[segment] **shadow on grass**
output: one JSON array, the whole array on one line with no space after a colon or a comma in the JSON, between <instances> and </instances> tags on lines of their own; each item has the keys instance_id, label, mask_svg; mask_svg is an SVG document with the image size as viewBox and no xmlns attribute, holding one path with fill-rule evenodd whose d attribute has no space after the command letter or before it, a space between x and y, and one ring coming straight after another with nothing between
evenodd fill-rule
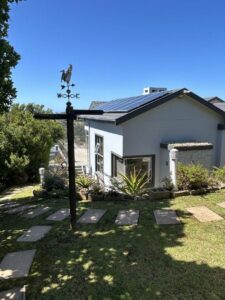
<instances>
[{"instance_id":1,"label":"shadow on grass","mask_svg":"<svg viewBox=\"0 0 225 300\"><path fill-rule=\"evenodd\" d=\"M78 210L80 214L87 208L106 208L107 212L97 225L79 225L75 234L68 230L68 220L55 224L53 229L46 238L38 243L29 244L26 248L37 247L37 251L30 275L27 279L21 279L14 281L9 281L9 285L15 284L20 285L28 282L27 299L137 299L224 299L225 291L225 270L221 267L210 267L202 254L202 259L191 259L196 256L192 254L202 250L202 241L185 245L185 240L192 229L188 222L190 215L182 210L176 210L182 221L181 225L156 225L152 209L168 208L172 205L170 201L154 202L142 201L144 202L92 203L79 203ZM140 209L140 217L138 226L116 226L114 223L119 209ZM58 200L55 205L65 207L66 202ZM45 222L40 217L40 222ZM185 226L190 226L186 231ZM50 201L46 204L50 205Z\"/></svg>"}]
</instances>

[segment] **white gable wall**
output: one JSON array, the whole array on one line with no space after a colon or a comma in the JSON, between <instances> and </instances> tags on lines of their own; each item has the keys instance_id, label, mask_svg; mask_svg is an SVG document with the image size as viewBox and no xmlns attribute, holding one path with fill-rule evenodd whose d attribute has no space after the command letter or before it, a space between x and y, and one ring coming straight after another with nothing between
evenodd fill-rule
<instances>
[{"instance_id":1,"label":"white gable wall","mask_svg":"<svg viewBox=\"0 0 225 300\"><path fill-rule=\"evenodd\" d=\"M116 126L112 123L91 121L87 121L86 129L88 129L90 123L89 135L90 147L90 154L89 158L90 160L89 165L90 163L91 171L92 175L95 175L95 135L103 136L104 166L104 180L106 185L110 183L111 169L111 154L112 152L121 156L123 155L123 145L122 126Z\"/></svg>"},{"instance_id":2,"label":"white gable wall","mask_svg":"<svg viewBox=\"0 0 225 300\"><path fill-rule=\"evenodd\" d=\"M164 142L194 141L207 142L212 143L214 147L212 151L211 166L219 164L217 157L219 156L220 150L219 132L217 128L218 123L224 123L222 116L192 99L187 96L180 98L176 98L169 101L122 124L124 137L123 142L123 156L148 155L156 155L155 168L155 185L159 185L161 180L165 176L169 176L164 171L168 169L166 166L166 157L164 151L160 148L160 144Z\"/></svg>"}]
</instances>

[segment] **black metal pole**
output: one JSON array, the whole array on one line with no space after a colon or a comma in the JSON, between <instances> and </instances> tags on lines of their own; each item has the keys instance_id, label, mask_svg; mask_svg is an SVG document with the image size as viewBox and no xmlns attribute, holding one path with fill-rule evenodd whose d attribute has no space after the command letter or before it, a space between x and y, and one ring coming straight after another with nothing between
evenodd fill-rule
<instances>
[{"instance_id":1,"label":"black metal pole","mask_svg":"<svg viewBox=\"0 0 225 300\"><path fill-rule=\"evenodd\" d=\"M66 110L67 116L67 131L68 151L68 157L69 185L69 192L70 210L71 224L71 228L74 229L76 228L76 195L75 174L75 163L74 142L74 125L73 121L74 117L73 112L73 108L70 102L67 102L67 106Z\"/></svg>"}]
</instances>

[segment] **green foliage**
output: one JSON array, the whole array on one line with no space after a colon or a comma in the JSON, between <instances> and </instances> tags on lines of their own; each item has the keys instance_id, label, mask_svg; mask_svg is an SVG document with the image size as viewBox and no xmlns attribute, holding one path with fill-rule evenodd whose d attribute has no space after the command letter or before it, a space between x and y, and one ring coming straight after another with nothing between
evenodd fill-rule
<instances>
[{"instance_id":1,"label":"green foliage","mask_svg":"<svg viewBox=\"0 0 225 300\"><path fill-rule=\"evenodd\" d=\"M62 177L54 175L55 176L53 176L49 174L46 176L45 177L44 182L44 186L43 186L45 190L49 192L53 190L63 190L65 187L65 181Z\"/></svg>"},{"instance_id":2,"label":"green foliage","mask_svg":"<svg viewBox=\"0 0 225 300\"><path fill-rule=\"evenodd\" d=\"M112 184L115 188L117 190L129 196L133 197L142 196L146 191L148 187L149 183L149 179L147 175L142 173L141 170L137 173L135 167L128 175L120 174L121 178L120 180L114 179L112 180Z\"/></svg>"},{"instance_id":3,"label":"green foliage","mask_svg":"<svg viewBox=\"0 0 225 300\"><path fill-rule=\"evenodd\" d=\"M165 177L162 179L163 187L164 188L169 191L172 191L174 189L174 185L171 179L172 178Z\"/></svg>"},{"instance_id":4,"label":"green foliage","mask_svg":"<svg viewBox=\"0 0 225 300\"><path fill-rule=\"evenodd\" d=\"M218 181L223 182L221 183L225 183L225 166L220 168L215 167L212 172L212 177Z\"/></svg>"},{"instance_id":5,"label":"green foliage","mask_svg":"<svg viewBox=\"0 0 225 300\"><path fill-rule=\"evenodd\" d=\"M7 39L8 35L9 22L9 18L10 4L14 2L17 3L22 0L1 0L0 3L0 113L8 110L16 96L16 90L14 86L13 87L13 82L11 76L11 69L16 66L20 58L19 54L17 54L13 47L10 44Z\"/></svg>"},{"instance_id":6,"label":"green foliage","mask_svg":"<svg viewBox=\"0 0 225 300\"><path fill-rule=\"evenodd\" d=\"M185 165L185 164L180 163L178 164L177 173L177 181L178 189L180 190L193 189L197 189L201 188L208 187L209 183L209 174L208 170L199 164L189 164Z\"/></svg>"},{"instance_id":7,"label":"green foliage","mask_svg":"<svg viewBox=\"0 0 225 300\"><path fill-rule=\"evenodd\" d=\"M38 177L38 170L41 165L45 167L48 165L50 149L57 140L63 137L63 133L61 125L57 122L53 121L44 121L33 119L33 113L38 112L43 112L41 113L49 112L49 110L45 111L43 106L31 104L27 105L19 105L17 104L12 106L11 111L0 115L0 180L8 185L16 183L16 179L17 175L26 173L28 179L32 181L36 180Z\"/></svg>"},{"instance_id":8,"label":"green foliage","mask_svg":"<svg viewBox=\"0 0 225 300\"><path fill-rule=\"evenodd\" d=\"M85 189L90 189L90 188L94 183L94 178L93 180L90 176L84 175L79 175L81 176L77 176L76 179L76 183L80 188Z\"/></svg>"},{"instance_id":9,"label":"green foliage","mask_svg":"<svg viewBox=\"0 0 225 300\"><path fill-rule=\"evenodd\" d=\"M94 182L91 187L91 192L95 194L101 193L103 190L102 191L102 187L98 182Z\"/></svg>"},{"instance_id":10,"label":"green foliage","mask_svg":"<svg viewBox=\"0 0 225 300\"><path fill-rule=\"evenodd\" d=\"M26 168L29 164L29 158L25 155L19 157L16 155L12 153L11 152L9 159L9 161L6 161L6 165L7 165L9 169L11 169L16 172L24 172Z\"/></svg>"}]
</instances>

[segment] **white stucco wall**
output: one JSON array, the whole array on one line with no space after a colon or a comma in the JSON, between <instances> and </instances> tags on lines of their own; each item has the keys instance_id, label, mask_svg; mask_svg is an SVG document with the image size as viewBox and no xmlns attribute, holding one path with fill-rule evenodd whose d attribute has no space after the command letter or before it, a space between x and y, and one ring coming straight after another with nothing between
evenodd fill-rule
<instances>
[{"instance_id":1,"label":"white stucco wall","mask_svg":"<svg viewBox=\"0 0 225 300\"><path fill-rule=\"evenodd\" d=\"M89 133L90 153L89 162L91 170L92 175L96 174L95 173L95 135L103 136L103 140L104 146L103 144L104 160L104 180L106 185L110 184L111 168L111 156L112 152L121 156L123 155L123 145L122 126L116 126L112 123L102 122L91 121L87 122L85 128L87 131L89 127L90 128ZM90 127L89 126L90 123Z\"/></svg>"},{"instance_id":2,"label":"white stucco wall","mask_svg":"<svg viewBox=\"0 0 225 300\"><path fill-rule=\"evenodd\" d=\"M210 169L216 164L213 164L213 160L212 149L205 149L203 150L195 150L183 151L179 150L178 155L178 162L180 162L184 164L188 164L192 163L196 164L200 164L204 167L208 169Z\"/></svg>"},{"instance_id":3,"label":"white stucco wall","mask_svg":"<svg viewBox=\"0 0 225 300\"><path fill-rule=\"evenodd\" d=\"M148 155L156 155L155 166L155 185L159 185L163 177L168 176L168 169L166 156L166 152L160 148L160 144L166 142L171 142L196 141L212 143L214 147L212 151L212 165L217 165L218 163L217 158L220 152L219 149L219 132L217 128L218 123L223 123L223 118L217 113L197 102L187 96L180 98L176 98L138 116L122 124L124 137L123 142L123 156Z\"/></svg>"},{"instance_id":4,"label":"white stucco wall","mask_svg":"<svg viewBox=\"0 0 225 300\"><path fill-rule=\"evenodd\" d=\"M217 157L217 165L223 167L225 166L225 130L219 130L218 135L218 143L220 146L219 148L220 150Z\"/></svg>"}]
</instances>

